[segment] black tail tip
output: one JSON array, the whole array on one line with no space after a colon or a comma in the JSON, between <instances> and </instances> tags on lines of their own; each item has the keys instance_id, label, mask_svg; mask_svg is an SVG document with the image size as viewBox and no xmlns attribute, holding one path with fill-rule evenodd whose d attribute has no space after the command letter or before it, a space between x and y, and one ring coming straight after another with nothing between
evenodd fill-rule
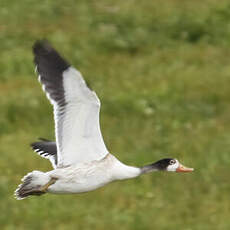
<instances>
[{"instance_id":1,"label":"black tail tip","mask_svg":"<svg viewBox=\"0 0 230 230\"><path fill-rule=\"evenodd\" d=\"M16 199L19 200L25 199L26 198L31 195L35 195L39 196L44 194L46 193L42 191L37 187L35 187L31 186L31 181L33 180L33 176L31 174L27 174L22 180L23 183L19 185L17 189L16 189L14 194Z\"/></svg>"}]
</instances>

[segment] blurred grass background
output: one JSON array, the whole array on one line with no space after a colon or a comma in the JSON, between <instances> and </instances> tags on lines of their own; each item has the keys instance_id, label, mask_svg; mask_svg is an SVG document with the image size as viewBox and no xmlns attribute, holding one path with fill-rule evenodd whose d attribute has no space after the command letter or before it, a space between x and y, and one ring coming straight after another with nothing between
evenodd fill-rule
<instances>
[{"instance_id":1,"label":"blurred grass background","mask_svg":"<svg viewBox=\"0 0 230 230\"><path fill-rule=\"evenodd\" d=\"M0 174L0 228L6 230L21 229L48 229L65 230L69 229L122 230L172 229L183 230L230 230L230 185L229 181L230 147L230 1L207 0L197 1L166 0L162 1L113 0L77 0L56 1L46 0L32 0L12 1L1 0L0 15ZM15 200L13 193L23 175L35 169L43 171L52 170L49 162L41 158L30 150L29 144L39 137L54 139L52 109L43 92L35 75L31 48L36 39L46 38L76 67L80 70L101 99L101 124L105 142L112 153L125 163L139 166L168 156L178 158L182 163L196 169L193 174L154 173L140 178L124 182L117 182L96 191L85 194L60 196L50 195L19 201Z\"/></svg>"}]
</instances>

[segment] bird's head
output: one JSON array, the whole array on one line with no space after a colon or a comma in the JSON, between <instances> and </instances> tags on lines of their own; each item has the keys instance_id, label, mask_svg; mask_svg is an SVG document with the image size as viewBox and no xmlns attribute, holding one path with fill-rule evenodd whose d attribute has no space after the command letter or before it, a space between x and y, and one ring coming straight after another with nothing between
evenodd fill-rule
<instances>
[{"instance_id":1,"label":"bird's head","mask_svg":"<svg viewBox=\"0 0 230 230\"><path fill-rule=\"evenodd\" d=\"M171 158L166 158L158 161L149 165L142 167L142 172L145 173L152 171L162 171L179 172L191 172L195 169L191 168L189 168L182 165L177 159Z\"/></svg>"}]
</instances>

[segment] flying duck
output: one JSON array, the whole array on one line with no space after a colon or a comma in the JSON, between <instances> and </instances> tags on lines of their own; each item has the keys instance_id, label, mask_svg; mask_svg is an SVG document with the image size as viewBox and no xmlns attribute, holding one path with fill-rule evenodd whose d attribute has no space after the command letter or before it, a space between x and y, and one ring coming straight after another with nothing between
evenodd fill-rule
<instances>
[{"instance_id":1,"label":"flying duck","mask_svg":"<svg viewBox=\"0 0 230 230\"><path fill-rule=\"evenodd\" d=\"M70 193L81 193L91 191L103 186L113 181L134 178L147 173L157 171L186 172L192 172L193 168L188 168L179 163L178 159L168 158L162 159L154 163L146 165L142 167L135 167L126 165L121 162L107 150L100 129L99 119L100 105L100 101L95 92L88 87L80 72L73 67L63 58L59 54L46 40L36 41L33 47L34 60L38 74L38 78L49 100L53 106L54 113L56 142L43 139L31 145L34 151L43 157L49 159L54 169L48 172L34 171L27 174L22 180L22 184L16 189L15 193L16 199L23 199L31 195L41 195L47 193L65 194Z\"/></svg>"}]
</instances>

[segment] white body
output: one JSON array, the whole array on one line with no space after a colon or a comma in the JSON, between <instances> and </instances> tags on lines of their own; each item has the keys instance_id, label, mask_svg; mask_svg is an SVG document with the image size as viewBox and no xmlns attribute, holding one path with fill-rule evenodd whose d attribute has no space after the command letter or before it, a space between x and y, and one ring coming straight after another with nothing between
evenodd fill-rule
<instances>
[{"instance_id":1,"label":"white body","mask_svg":"<svg viewBox=\"0 0 230 230\"><path fill-rule=\"evenodd\" d=\"M103 186L106 184L115 180L119 180L133 178L139 176L142 171L138 168L125 165L118 160L112 155L108 154L106 157L101 160L88 163L82 163L73 165L63 168L57 168L53 170L46 173L47 176L49 176L48 181L52 178L57 178L56 182L48 188L47 192L54 193L79 193L91 191Z\"/></svg>"}]
</instances>

